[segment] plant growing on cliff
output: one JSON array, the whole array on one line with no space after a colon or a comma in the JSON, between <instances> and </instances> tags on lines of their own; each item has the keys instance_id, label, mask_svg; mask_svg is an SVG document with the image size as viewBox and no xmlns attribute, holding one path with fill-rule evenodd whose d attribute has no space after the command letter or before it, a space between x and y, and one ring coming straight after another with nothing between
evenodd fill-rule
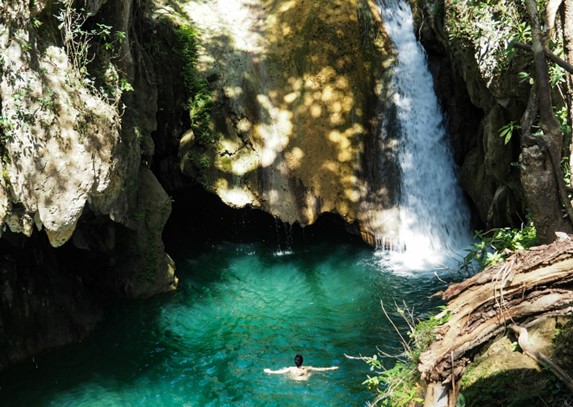
<instances>
[{"instance_id":1,"label":"plant growing on cliff","mask_svg":"<svg viewBox=\"0 0 573 407\"><path fill-rule=\"evenodd\" d=\"M77 9L73 6L74 0L60 0L61 7L59 11L55 16L58 22L58 29L60 30L65 50L73 69L83 75L87 75L87 65L93 60L94 55L90 53L93 38L100 34L95 29L87 31L84 27L89 15L84 9ZM107 31L109 27L105 26L103 31Z\"/></svg>"},{"instance_id":2,"label":"plant growing on cliff","mask_svg":"<svg viewBox=\"0 0 573 407\"><path fill-rule=\"evenodd\" d=\"M529 217L527 223L519 229L506 227L493 229L487 232L479 231L475 231L475 238L477 242L472 244L471 248L467 250L468 254L465 256L461 269L472 273L480 271L489 266L503 261L509 255L517 250L526 250L538 243L536 229ZM477 270L475 270L477 263Z\"/></svg>"},{"instance_id":3,"label":"plant growing on cliff","mask_svg":"<svg viewBox=\"0 0 573 407\"><path fill-rule=\"evenodd\" d=\"M13 121L6 117L0 114L0 146L4 146L8 142L12 141L14 136L13 134L14 126Z\"/></svg>"},{"instance_id":4,"label":"plant growing on cliff","mask_svg":"<svg viewBox=\"0 0 573 407\"><path fill-rule=\"evenodd\" d=\"M57 27L60 31L64 47L71 66L72 81L79 79L82 85L88 88L96 95L107 100L113 105L117 105L123 91L129 91L134 90L120 74L112 63L104 64L102 78L103 86L96 86L95 81L88 72L88 66L94 61L96 54L91 48L97 43L106 52L111 53L111 58L117 57L116 48L125 40L126 34L121 31L115 31L112 26L99 22L89 25L87 20L92 16L83 8L75 8L73 0L59 0L60 9L54 16L58 22Z\"/></svg>"},{"instance_id":5,"label":"plant growing on cliff","mask_svg":"<svg viewBox=\"0 0 573 407\"><path fill-rule=\"evenodd\" d=\"M201 75L197 68L198 56L198 35L195 29L191 26L181 26L176 30L177 46L176 54L181 60L183 81L189 96L187 104L192 128L198 141L205 146L216 142L215 132L212 128L211 117L211 113L213 105L211 94L207 81Z\"/></svg>"},{"instance_id":6,"label":"plant growing on cliff","mask_svg":"<svg viewBox=\"0 0 573 407\"><path fill-rule=\"evenodd\" d=\"M504 139L504 144L508 144L512 137L515 130L519 129L519 125L516 121L512 121L507 124L503 126L499 129L499 136Z\"/></svg>"},{"instance_id":7,"label":"plant growing on cliff","mask_svg":"<svg viewBox=\"0 0 573 407\"><path fill-rule=\"evenodd\" d=\"M451 41L460 41L471 44L481 71L486 77L490 78L508 63L512 55L512 49L508 46L514 41L529 42L531 37L531 30L529 22L524 18L523 1L509 2L503 2L491 0L482 1L470 0L453 0L445 2L446 27Z\"/></svg>"}]
</instances>

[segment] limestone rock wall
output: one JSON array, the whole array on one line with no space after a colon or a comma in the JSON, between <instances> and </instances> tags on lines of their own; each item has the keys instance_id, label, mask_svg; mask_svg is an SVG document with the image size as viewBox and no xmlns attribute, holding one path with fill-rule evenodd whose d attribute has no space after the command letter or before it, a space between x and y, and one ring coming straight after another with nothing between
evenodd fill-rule
<instances>
[{"instance_id":1,"label":"limestone rock wall","mask_svg":"<svg viewBox=\"0 0 573 407\"><path fill-rule=\"evenodd\" d=\"M153 88L140 86L134 94L122 94L121 83L140 83L141 67L136 66L135 59L144 60L132 36L134 13L132 1L110 2L90 2L85 14L79 14L72 8L66 9L66 1L36 2L31 6L26 2L6 2L0 12L3 23L0 33L0 47L2 51L0 91L2 127L0 171L0 227L29 237L36 231L45 231L53 248L66 243L77 229L80 218L88 213L106 217L118 225L147 234L135 212L142 210L138 197L149 184L139 175L145 172L141 162L142 148L156 126ZM92 35L96 21L108 25L113 32L107 40L114 51L105 54L95 47L104 40L100 34ZM163 251L161 236L156 236L154 245L157 249L156 257L165 265L171 263ZM170 208L169 197L154 195L162 201L157 205ZM112 39L116 32L123 32L123 42ZM128 296L140 296L139 290L133 290ZM102 250L92 244L88 250ZM98 73L85 73L91 69L98 69ZM173 270L167 273L173 279ZM148 202L149 208L157 204Z\"/></svg>"},{"instance_id":2,"label":"limestone rock wall","mask_svg":"<svg viewBox=\"0 0 573 407\"><path fill-rule=\"evenodd\" d=\"M143 3L130 1L86 1L84 15L66 14L67 1L36 1L11 0L0 2L0 255L4 265L0 269L0 369L42 350L80 339L96 324L107 300L116 297L141 298L173 290L177 284L173 262L164 250L162 231L171 211L171 200L148 167L155 150L151 134L157 127L156 119L158 90L150 54L138 39L145 20ZM111 27L109 35L96 34L98 23ZM88 50L82 58L81 49L84 44Z\"/></svg>"},{"instance_id":3,"label":"limestone rock wall","mask_svg":"<svg viewBox=\"0 0 573 407\"><path fill-rule=\"evenodd\" d=\"M53 246L61 246L70 238L88 200L98 196L102 203L116 199L121 176L117 164L118 157L112 156L120 141L120 119L116 109L89 91L87 87L74 83L81 78L64 79L72 70L65 51L62 47L40 43L27 25L38 15L31 10L24 10L19 17L24 19L22 27L14 19L0 34L0 47L2 51L2 79L1 83L3 154L0 166L2 177L0 221L4 228L30 236L34 229L44 228Z\"/></svg>"},{"instance_id":4,"label":"limestone rock wall","mask_svg":"<svg viewBox=\"0 0 573 407\"><path fill-rule=\"evenodd\" d=\"M347 223L357 225L366 241L374 243L376 237L391 234L395 226L398 170L394 159L397 144L392 135L380 139L380 124L385 113L385 96L393 55L381 24L375 2L368 0L333 0L328 2L264 0L226 2L217 0L191 1L184 3L184 10L198 29L202 45L201 70L210 83L216 105L215 126L218 137L217 142L207 148L201 146L191 131L182 136L180 150L182 171L219 195L229 205L236 207L252 206L263 209L284 222L306 225L314 223L319 215L326 212L339 214Z\"/></svg>"}]
</instances>

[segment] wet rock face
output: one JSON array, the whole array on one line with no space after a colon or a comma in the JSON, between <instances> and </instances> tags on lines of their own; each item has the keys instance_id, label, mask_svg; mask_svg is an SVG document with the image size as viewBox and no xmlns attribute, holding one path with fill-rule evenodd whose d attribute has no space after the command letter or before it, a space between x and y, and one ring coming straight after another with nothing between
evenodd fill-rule
<instances>
[{"instance_id":1,"label":"wet rock face","mask_svg":"<svg viewBox=\"0 0 573 407\"><path fill-rule=\"evenodd\" d=\"M238 1L231 4L214 1L189 1L189 14L200 33L202 50L201 69L210 82L217 108L215 115L218 141L197 158L197 138L188 132L181 142L182 170L197 179L207 188L215 192L229 205L237 207L252 206L262 209L288 223L312 224L324 212L337 213L349 223L356 222L367 241L393 227L396 196L395 140L390 136L380 141L378 124L385 108L384 104L392 52L386 40L374 2L364 0L319 2L304 0L291 1Z\"/></svg>"},{"instance_id":2,"label":"wet rock face","mask_svg":"<svg viewBox=\"0 0 573 407\"><path fill-rule=\"evenodd\" d=\"M426 48L435 79L436 89L447 115L446 119L460 173L460 184L469 197L476 216L476 227L485 229L504 226L519 226L524 218L524 204L517 166L520 138L514 137L506 144L499 134L501 128L511 122L519 122L529 95L528 83L519 79L519 72L529 70L527 56L518 53L511 59L498 58L500 50L511 36L505 35L506 26L500 26L473 38L471 33L479 25L479 21L461 21L455 7L470 7L461 2L440 4L423 0L411 0L418 22L420 37ZM514 3L507 2L507 12L512 12L519 19ZM478 13L466 13L478 19Z\"/></svg>"}]
</instances>

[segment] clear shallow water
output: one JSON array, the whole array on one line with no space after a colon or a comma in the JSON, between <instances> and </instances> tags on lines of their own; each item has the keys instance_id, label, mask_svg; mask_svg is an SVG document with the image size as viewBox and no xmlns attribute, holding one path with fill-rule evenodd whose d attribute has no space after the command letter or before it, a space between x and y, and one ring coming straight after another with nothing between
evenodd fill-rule
<instances>
[{"instance_id":1,"label":"clear shallow water","mask_svg":"<svg viewBox=\"0 0 573 407\"><path fill-rule=\"evenodd\" d=\"M130 303L114 312L98 330L81 344L70 346L19 366L0 379L0 406L363 406L372 396L361 384L370 370L362 361L346 359L343 355L373 355L377 346L391 353L398 348L396 337L381 311L380 299L393 311L393 303L405 301L420 313L434 308L427 298L437 287L436 280L399 276L381 269L373 251L361 245L345 243L313 244L279 256L273 248L260 244L223 243L201 250L198 255L176 254L180 286L178 292L148 301ZM291 364L295 353L303 353L306 364L317 366L340 366L339 370L316 373L306 382L294 382L281 375L266 375L262 368L277 369Z\"/></svg>"}]
</instances>

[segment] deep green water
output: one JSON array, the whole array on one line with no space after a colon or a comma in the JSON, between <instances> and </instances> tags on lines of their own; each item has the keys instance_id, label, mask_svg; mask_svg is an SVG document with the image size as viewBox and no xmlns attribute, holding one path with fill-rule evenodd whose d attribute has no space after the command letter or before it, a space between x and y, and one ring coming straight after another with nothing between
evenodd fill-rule
<instances>
[{"instance_id":1,"label":"deep green water","mask_svg":"<svg viewBox=\"0 0 573 407\"><path fill-rule=\"evenodd\" d=\"M364 362L348 359L343 355L373 355L377 346L390 353L398 350L397 337L381 312L380 299L393 311L393 304L405 301L419 314L435 310L427 297L440 286L434 279L399 276L381 267L379 259L371 249L358 243L314 243L285 254L262 243L252 244L223 243L203 248L184 249L176 256L180 286L177 292L148 301L130 303L120 307L84 342L42 356L13 369L0 379L0 406L350 406L363 406L372 396L361 383L370 371ZM266 375L262 368L277 369L291 364L295 353L303 353L307 365L341 367L334 371L317 373L306 382L294 382L281 375Z\"/></svg>"}]
</instances>

